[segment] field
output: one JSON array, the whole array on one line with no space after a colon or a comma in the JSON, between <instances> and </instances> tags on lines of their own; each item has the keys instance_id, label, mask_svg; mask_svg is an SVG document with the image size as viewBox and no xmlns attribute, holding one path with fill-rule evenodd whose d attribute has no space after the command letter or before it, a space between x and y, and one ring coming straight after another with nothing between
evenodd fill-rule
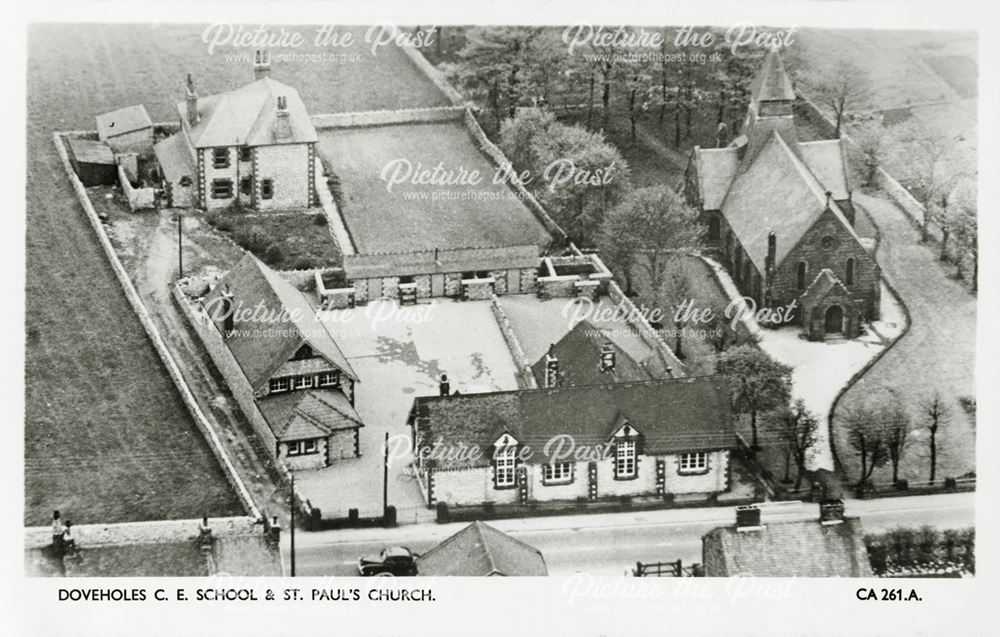
<instances>
[{"instance_id":1,"label":"field","mask_svg":"<svg viewBox=\"0 0 1000 637\"><path fill-rule=\"evenodd\" d=\"M360 253L442 249L484 246L547 245L551 240L546 230L505 182L495 183L496 167L478 150L463 122L444 122L322 130L318 152L333 168L341 182L342 217ZM439 166L443 181L413 183L417 173L434 171ZM391 166L410 166L400 169L401 180L390 185L383 176L388 166L394 176L397 170ZM411 168L413 177L403 178Z\"/></svg>"},{"instance_id":2,"label":"field","mask_svg":"<svg viewBox=\"0 0 1000 637\"><path fill-rule=\"evenodd\" d=\"M100 26L38 25L29 29L27 151L25 501L25 524L46 524L54 508L76 523L229 515L241 513L242 508L203 438L194 425L116 281L93 232L75 198L51 140L53 131L94 129L95 114L142 102L154 120L174 120L173 103L182 98L185 73L194 74L200 94L229 88L252 77L249 62L227 60L219 50L210 57L198 26ZM362 49L360 61L341 65L275 61L273 76L297 87L313 112L444 105L445 99L397 50L380 49L377 63Z\"/></svg>"}]
</instances>

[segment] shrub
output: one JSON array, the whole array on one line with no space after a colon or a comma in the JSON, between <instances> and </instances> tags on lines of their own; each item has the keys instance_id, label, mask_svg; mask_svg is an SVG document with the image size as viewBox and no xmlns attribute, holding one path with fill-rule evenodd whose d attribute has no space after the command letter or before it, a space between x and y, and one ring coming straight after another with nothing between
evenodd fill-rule
<instances>
[{"instance_id":1,"label":"shrub","mask_svg":"<svg viewBox=\"0 0 1000 637\"><path fill-rule=\"evenodd\" d=\"M284 248L279 243L270 243L264 252L263 260L271 267L277 267L284 261L286 256Z\"/></svg>"},{"instance_id":2,"label":"shrub","mask_svg":"<svg viewBox=\"0 0 1000 637\"><path fill-rule=\"evenodd\" d=\"M233 237L234 242L238 245L258 256L263 256L271 245L271 243L266 235L257 227L252 226L241 228L236 231Z\"/></svg>"},{"instance_id":3,"label":"shrub","mask_svg":"<svg viewBox=\"0 0 1000 637\"><path fill-rule=\"evenodd\" d=\"M316 213L313 218L313 223L318 226L327 226L329 222L328 219L324 213Z\"/></svg>"},{"instance_id":4,"label":"shrub","mask_svg":"<svg viewBox=\"0 0 1000 637\"><path fill-rule=\"evenodd\" d=\"M311 255L303 255L296 258L292 265L292 269L303 270L314 269L319 267L319 259L310 254Z\"/></svg>"}]
</instances>

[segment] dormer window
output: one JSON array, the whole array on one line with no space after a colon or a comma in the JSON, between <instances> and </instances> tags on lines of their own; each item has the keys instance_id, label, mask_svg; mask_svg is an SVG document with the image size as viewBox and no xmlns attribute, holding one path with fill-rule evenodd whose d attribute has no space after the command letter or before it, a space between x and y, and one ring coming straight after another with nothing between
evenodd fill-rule
<instances>
[{"instance_id":1,"label":"dormer window","mask_svg":"<svg viewBox=\"0 0 1000 637\"><path fill-rule=\"evenodd\" d=\"M276 378L269 381L269 389L271 393L276 393L289 391L291 388L291 380L288 378Z\"/></svg>"}]
</instances>

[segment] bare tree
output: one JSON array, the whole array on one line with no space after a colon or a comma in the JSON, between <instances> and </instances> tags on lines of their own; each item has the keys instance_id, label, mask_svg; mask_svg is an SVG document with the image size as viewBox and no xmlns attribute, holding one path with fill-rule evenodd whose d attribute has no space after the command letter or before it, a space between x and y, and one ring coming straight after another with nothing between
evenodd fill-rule
<instances>
[{"instance_id":1,"label":"bare tree","mask_svg":"<svg viewBox=\"0 0 1000 637\"><path fill-rule=\"evenodd\" d=\"M828 108L833 114L835 121L835 137L840 137L845 115L850 111L865 105L871 90L871 83L866 71L850 60L841 59L801 75L802 82L807 85L819 103Z\"/></svg>"},{"instance_id":2,"label":"bare tree","mask_svg":"<svg viewBox=\"0 0 1000 637\"><path fill-rule=\"evenodd\" d=\"M725 314L723 309L719 307L712 307L709 320L704 325L706 332L706 340L713 348L717 354L723 353L728 347L736 342L737 336L731 325L730 321L725 318Z\"/></svg>"},{"instance_id":3,"label":"bare tree","mask_svg":"<svg viewBox=\"0 0 1000 637\"><path fill-rule=\"evenodd\" d=\"M900 463L909 445L912 426L910 415L894 395L883 402L879 413L883 429L885 444L892 468L892 477L893 483L898 482Z\"/></svg>"},{"instance_id":4,"label":"bare tree","mask_svg":"<svg viewBox=\"0 0 1000 637\"><path fill-rule=\"evenodd\" d=\"M673 260L669 265L657 294L658 306L669 313L674 333L674 345L673 349L675 356L683 360L685 356L683 349L683 333L688 320L688 315L685 311L686 303L691 297L690 283L681 263Z\"/></svg>"},{"instance_id":5,"label":"bare tree","mask_svg":"<svg viewBox=\"0 0 1000 637\"><path fill-rule=\"evenodd\" d=\"M780 442L784 460L784 475L783 482L790 483L790 471L793 460L796 467L797 475L794 488L798 490L801 486L806 470L806 464L818 439L819 421L813 413L807 410L802 399L797 399L792 406L780 408L769 414L766 419L767 426L775 432Z\"/></svg>"},{"instance_id":6,"label":"bare tree","mask_svg":"<svg viewBox=\"0 0 1000 637\"><path fill-rule=\"evenodd\" d=\"M861 185L865 187L876 186L878 170L882 165L888 153L888 147L886 141L886 131L878 121L867 121L852 130L851 137L855 143L848 146L854 176Z\"/></svg>"},{"instance_id":7,"label":"bare tree","mask_svg":"<svg viewBox=\"0 0 1000 637\"><path fill-rule=\"evenodd\" d=\"M845 418L845 427L847 432L849 445L857 452L861 464L858 484L863 487L868 484L875 469L885 464L889 458L888 449L880 423L880 415L876 410L866 406L860 406L847 411Z\"/></svg>"},{"instance_id":8,"label":"bare tree","mask_svg":"<svg viewBox=\"0 0 1000 637\"><path fill-rule=\"evenodd\" d=\"M921 402L920 407L922 420L929 433L928 446L929 452L930 472L929 483L934 484L936 480L936 467L938 455L938 441L937 436L941 428L949 423L951 418L951 410L939 392L935 391L933 395Z\"/></svg>"}]
</instances>

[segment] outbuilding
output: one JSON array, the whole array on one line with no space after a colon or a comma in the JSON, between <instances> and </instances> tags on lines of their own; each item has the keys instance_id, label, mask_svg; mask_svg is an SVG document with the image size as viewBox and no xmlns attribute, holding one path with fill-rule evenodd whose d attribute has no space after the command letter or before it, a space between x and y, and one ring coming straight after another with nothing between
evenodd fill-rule
<instances>
[{"instance_id":1,"label":"outbuilding","mask_svg":"<svg viewBox=\"0 0 1000 637\"><path fill-rule=\"evenodd\" d=\"M150 152L153 145L153 124L143 105L134 105L97 116L96 121L100 141L107 143L115 153L133 152L141 154Z\"/></svg>"},{"instance_id":2,"label":"outbuilding","mask_svg":"<svg viewBox=\"0 0 1000 637\"><path fill-rule=\"evenodd\" d=\"M117 168L112 150L106 143L75 137L67 137L70 162L84 186L110 185L117 182Z\"/></svg>"}]
</instances>

